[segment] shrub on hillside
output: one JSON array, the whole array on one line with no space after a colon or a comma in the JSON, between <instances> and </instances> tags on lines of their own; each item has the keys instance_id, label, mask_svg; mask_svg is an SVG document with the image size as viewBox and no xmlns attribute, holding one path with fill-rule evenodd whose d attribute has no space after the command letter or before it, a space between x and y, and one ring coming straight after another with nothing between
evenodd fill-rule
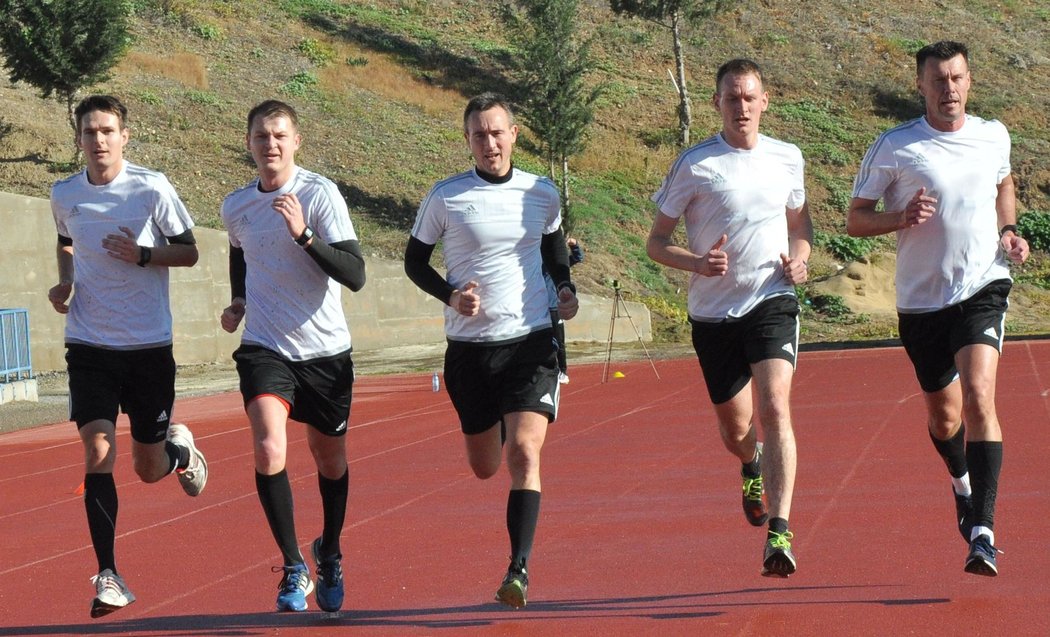
<instances>
[{"instance_id":1,"label":"shrub on hillside","mask_svg":"<svg viewBox=\"0 0 1050 637\"><path fill-rule=\"evenodd\" d=\"M824 247L837 258L844 261L855 261L861 259L871 252L875 245L875 239L851 237L843 234L831 234L818 231L814 233L814 245Z\"/></svg>"},{"instance_id":2,"label":"shrub on hillside","mask_svg":"<svg viewBox=\"0 0 1050 637\"><path fill-rule=\"evenodd\" d=\"M1038 211L1031 211L1019 216L1017 225L1019 234L1028 241L1030 248L1045 251L1050 251L1050 213Z\"/></svg>"}]
</instances>

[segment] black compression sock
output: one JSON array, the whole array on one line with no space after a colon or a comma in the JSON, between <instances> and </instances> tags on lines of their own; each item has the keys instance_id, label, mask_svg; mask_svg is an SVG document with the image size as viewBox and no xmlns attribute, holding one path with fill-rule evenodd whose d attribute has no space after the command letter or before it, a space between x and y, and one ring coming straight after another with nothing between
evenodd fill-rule
<instances>
[{"instance_id":1,"label":"black compression sock","mask_svg":"<svg viewBox=\"0 0 1050 637\"><path fill-rule=\"evenodd\" d=\"M969 441L967 445L966 457L970 468L970 477L974 510L973 518L974 526L984 526L990 529L994 529L994 516L999 474L1001 469L1003 453L1003 446L1001 441Z\"/></svg>"},{"instance_id":2,"label":"black compression sock","mask_svg":"<svg viewBox=\"0 0 1050 637\"><path fill-rule=\"evenodd\" d=\"M291 489L286 470L283 470L276 474L268 476L255 472L255 478L258 495L275 541L282 552L285 566L300 564L304 562L301 552L299 551L294 521L294 511Z\"/></svg>"},{"instance_id":3,"label":"black compression sock","mask_svg":"<svg viewBox=\"0 0 1050 637\"><path fill-rule=\"evenodd\" d=\"M934 437L933 433L929 432L930 437L938 453L944 461L952 478L960 478L968 472L965 437L965 425L961 424L956 434L947 440L940 440Z\"/></svg>"},{"instance_id":4,"label":"black compression sock","mask_svg":"<svg viewBox=\"0 0 1050 637\"><path fill-rule=\"evenodd\" d=\"M90 473L85 475L84 484L84 502L91 539L98 563L99 572L109 568L116 572L114 551L115 539L115 530L118 508L118 500L113 473Z\"/></svg>"},{"instance_id":5,"label":"black compression sock","mask_svg":"<svg viewBox=\"0 0 1050 637\"><path fill-rule=\"evenodd\" d=\"M541 496L539 491L521 489L523 490L511 490L508 495L507 512L507 526L511 544L511 560L513 565L523 568L529 557L531 552L538 520Z\"/></svg>"},{"instance_id":6,"label":"black compression sock","mask_svg":"<svg viewBox=\"0 0 1050 637\"><path fill-rule=\"evenodd\" d=\"M771 536L775 533L780 534L786 533L788 530L788 523L787 519L776 517L769 518L769 530L768 535Z\"/></svg>"},{"instance_id":7,"label":"black compression sock","mask_svg":"<svg viewBox=\"0 0 1050 637\"><path fill-rule=\"evenodd\" d=\"M323 529L320 550L322 557L337 556L341 558L340 535L344 525L348 499L349 475L348 469L342 477L334 480L329 479L318 473L318 483L321 496L323 512Z\"/></svg>"},{"instance_id":8,"label":"black compression sock","mask_svg":"<svg viewBox=\"0 0 1050 637\"><path fill-rule=\"evenodd\" d=\"M169 474L173 472L177 469L185 469L189 466L190 458L190 453L188 447L179 446L174 444L169 441L165 441L165 450L169 460Z\"/></svg>"}]
</instances>

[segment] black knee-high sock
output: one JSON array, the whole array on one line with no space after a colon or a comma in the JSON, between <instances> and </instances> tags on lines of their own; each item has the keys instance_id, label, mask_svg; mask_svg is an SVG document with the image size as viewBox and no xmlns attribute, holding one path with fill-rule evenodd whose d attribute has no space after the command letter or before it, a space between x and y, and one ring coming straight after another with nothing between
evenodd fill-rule
<instances>
[{"instance_id":1,"label":"black knee-high sock","mask_svg":"<svg viewBox=\"0 0 1050 637\"><path fill-rule=\"evenodd\" d=\"M541 496L539 491L522 489L510 491L508 496L507 511L507 525L511 546L511 561L513 565L523 568L529 557L531 552L538 520Z\"/></svg>"},{"instance_id":2,"label":"black knee-high sock","mask_svg":"<svg viewBox=\"0 0 1050 637\"><path fill-rule=\"evenodd\" d=\"M292 493L286 470L270 476L263 475L257 472L255 473L257 491L273 536L283 555L284 565L288 566L305 563L299 550L295 529Z\"/></svg>"},{"instance_id":3,"label":"black knee-high sock","mask_svg":"<svg viewBox=\"0 0 1050 637\"><path fill-rule=\"evenodd\" d=\"M340 536L345 520L348 497L349 474L347 470L342 477L334 480L329 479L318 473L318 481L323 510L323 529L320 550L322 557L334 556L341 557L341 550L339 542Z\"/></svg>"},{"instance_id":4,"label":"black knee-high sock","mask_svg":"<svg viewBox=\"0 0 1050 637\"><path fill-rule=\"evenodd\" d=\"M984 526L990 529L994 529L994 515L999 475L1001 470L1003 450L1002 442L996 441L969 441L966 446L966 457L969 465L971 486L973 492L974 520L974 526Z\"/></svg>"},{"instance_id":5,"label":"black knee-high sock","mask_svg":"<svg viewBox=\"0 0 1050 637\"><path fill-rule=\"evenodd\" d=\"M169 466L168 475L178 469L186 469L189 465L190 457L189 448L175 445L169 441L165 442L165 451L169 459Z\"/></svg>"},{"instance_id":6,"label":"black knee-high sock","mask_svg":"<svg viewBox=\"0 0 1050 637\"><path fill-rule=\"evenodd\" d=\"M952 478L960 478L967 473L968 467L965 440L965 425L961 424L956 434L947 440L940 440L934 437L933 433L929 432L931 440L938 453L944 461Z\"/></svg>"},{"instance_id":7,"label":"black knee-high sock","mask_svg":"<svg viewBox=\"0 0 1050 637\"><path fill-rule=\"evenodd\" d=\"M99 572L109 568L116 573L114 548L115 540L115 530L118 508L118 498L112 473L87 473L84 480L84 500L90 534L98 565Z\"/></svg>"}]
</instances>

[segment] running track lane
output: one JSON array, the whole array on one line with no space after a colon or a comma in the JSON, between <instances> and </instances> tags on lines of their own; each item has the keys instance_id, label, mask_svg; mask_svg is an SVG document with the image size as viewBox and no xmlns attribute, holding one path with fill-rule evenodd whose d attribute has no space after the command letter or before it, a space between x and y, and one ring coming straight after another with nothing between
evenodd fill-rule
<instances>
[{"instance_id":1,"label":"running track lane","mask_svg":"<svg viewBox=\"0 0 1050 637\"><path fill-rule=\"evenodd\" d=\"M249 434L237 394L179 400L175 416L190 425L211 466L209 485L199 499L187 499L173 478L145 486L132 474L127 426L119 427L117 481L121 498L117 545L118 565L139 601L99 621L88 618L94 567L81 498L73 493L82 480L81 448L68 422L0 436L0 635L262 636L337 635L1050 635L1050 589L1044 578L1050 567L1042 530L1050 505L1044 478L1050 416L1050 341L1009 342L999 368L998 410L1007 439L997 512L1000 577L980 578L961 571L966 547L954 526L950 483L925 433L923 405L905 355L899 348L806 352L801 355L792 401L800 461L792 517L800 572L786 581L759 577L763 531L746 525L740 510L738 466L722 448L695 359L657 361L658 381L646 361L612 364L626 376L601 384L602 365L572 366L558 422L550 429L544 453L544 498L534 554L529 607L518 612L490 601L506 566L505 473L485 482L474 479L466 466L456 419L444 393L432 394L428 375L358 378L350 432L351 500L343 541L348 599L341 614L319 613L311 595L307 614L274 614L278 556L255 495ZM299 537L304 554L320 529L320 502L302 427L292 424L288 442Z\"/></svg>"}]
</instances>

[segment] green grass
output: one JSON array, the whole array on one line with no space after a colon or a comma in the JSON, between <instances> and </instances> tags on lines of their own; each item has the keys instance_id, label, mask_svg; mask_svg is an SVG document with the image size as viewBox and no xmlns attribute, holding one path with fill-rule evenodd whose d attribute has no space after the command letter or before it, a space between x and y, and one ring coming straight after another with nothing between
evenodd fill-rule
<instances>
[{"instance_id":1,"label":"green grass","mask_svg":"<svg viewBox=\"0 0 1050 637\"><path fill-rule=\"evenodd\" d=\"M293 97L304 98L308 98L317 94L317 86L319 82L318 78L313 73L306 71L301 71L294 75L279 88L280 92Z\"/></svg>"},{"instance_id":2,"label":"green grass","mask_svg":"<svg viewBox=\"0 0 1050 637\"><path fill-rule=\"evenodd\" d=\"M310 62L316 66L324 66L330 63L335 57L335 51L333 47L314 38L303 38L298 43L296 47L298 51L304 55Z\"/></svg>"}]
</instances>

